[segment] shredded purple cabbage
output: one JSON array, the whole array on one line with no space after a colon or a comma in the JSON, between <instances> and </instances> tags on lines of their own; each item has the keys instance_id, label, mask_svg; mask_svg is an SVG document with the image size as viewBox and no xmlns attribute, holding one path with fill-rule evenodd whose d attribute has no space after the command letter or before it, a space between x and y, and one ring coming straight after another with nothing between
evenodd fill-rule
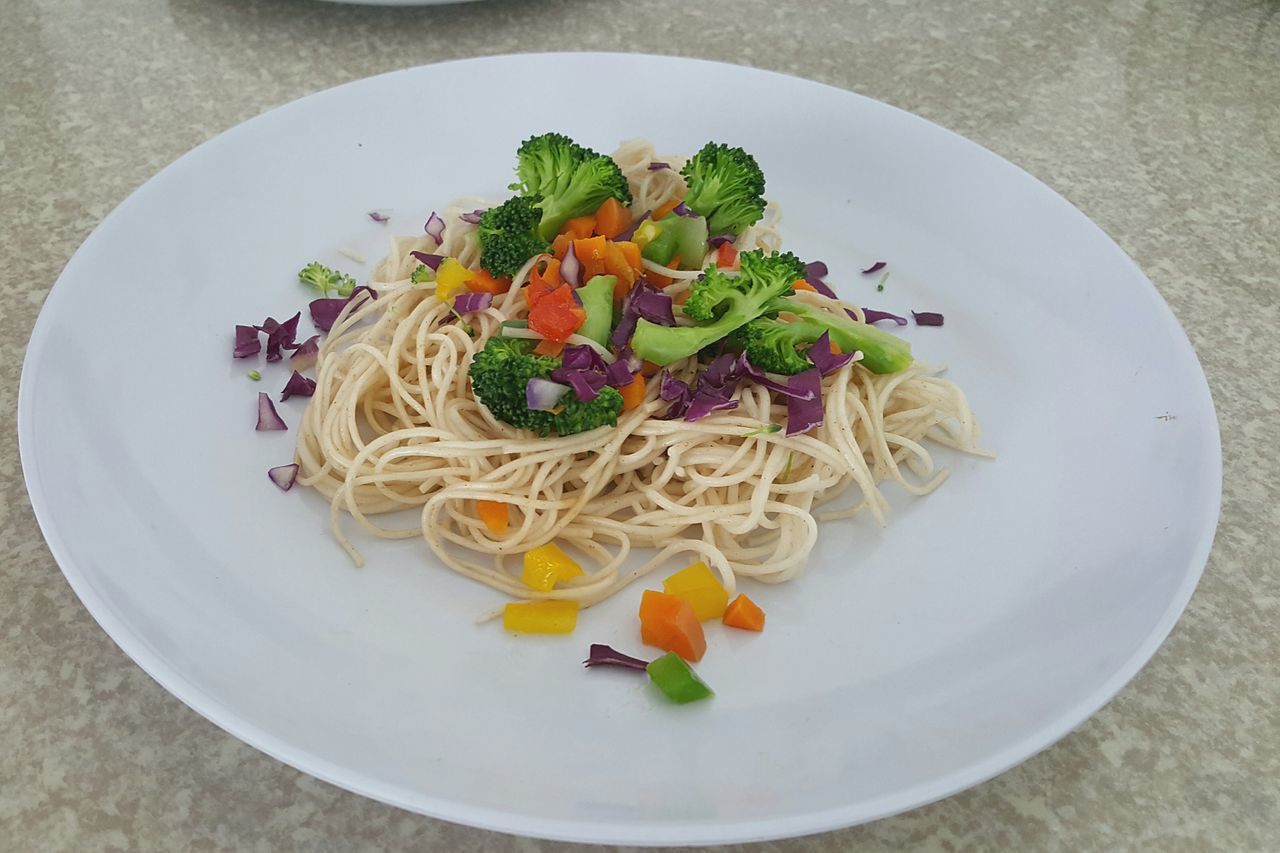
<instances>
[{"instance_id":1,"label":"shredded purple cabbage","mask_svg":"<svg viewBox=\"0 0 1280 853\"><path fill-rule=\"evenodd\" d=\"M786 433L788 437L804 433L823 424L823 410L821 396L821 374L819 368L815 367L792 376L787 385L798 394L787 397L787 418Z\"/></svg>"},{"instance_id":2,"label":"shredded purple cabbage","mask_svg":"<svg viewBox=\"0 0 1280 853\"><path fill-rule=\"evenodd\" d=\"M605 371L606 379L609 386L617 388L627 387L634 379L635 372L630 366L626 359L620 357L615 361L608 365Z\"/></svg>"},{"instance_id":3,"label":"shredded purple cabbage","mask_svg":"<svg viewBox=\"0 0 1280 853\"><path fill-rule=\"evenodd\" d=\"M267 393L261 391L258 396L258 420L255 429L259 431L272 431L287 430L287 425L280 417Z\"/></svg>"},{"instance_id":4,"label":"shredded purple cabbage","mask_svg":"<svg viewBox=\"0 0 1280 853\"><path fill-rule=\"evenodd\" d=\"M482 215L486 212L486 209L476 209L468 213L460 214L459 218L466 223L478 225L480 223Z\"/></svg>"},{"instance_id":5,"label":"shredded purple cabbage","mask_svg":"<svg viewBox=\"0 0 1280 853\"><path fill-rule=\"evenodd\" d=\"M942 326L944 322L944 318L941 313L933 312L917 312L913 310L912 314L917 325L922 326Z\"/></svg>"},{"instance_id":6,"label":"shredded purple cabbage","mask_svg":"<svg viewBox=\"0 0 1280 853\"><path fill-rule=\"evenodd\" d=\"M493 294L485 292L469 292L457 295L454 300L453 309L457 314L462 315L487 309L492 304Z\"/></svg>"},{"instance_id":7,"label":"shredded purple cabbage","mask_svg":"<svg viewBox=\"0 0 1280 853\"><path fill-rule=\"evenodd\" d=\"M651 161L648 167L648 171L655 171L668 169L672 168L669 163L661 161Z\"/></svg>"},{"instance_id":8,"label":"shredded purple cabbage","mask_svg":"<svg viewBox=\"0 0 1280 853\"><path fill-rule=\"evenodd\" d=\"M807 391L793 387L789 382L776 380L748 360L745 353L738 357L736 368L745 376L750 378L754 382L787 398L798 397L810 399Z\"/></svg>"},{"instance_id":9,"label":"shredded purple cabbage","mask_svg":"<svg viewBox=\"0 0 1280 853\"><path fill-rule=\"evenodd\" d=\"M824 296L834 299L838 298L833 290L822 279L830 273L827 265L821 261L814 261L805 265L804 280L817 291Z\"/></svg>"},{"instance_id":10,"label":"shredded purple cabbage","mask_svg":"<svg viewBox=\"0 0 1280 853\"><path fill-rule=\"evenodd\" d=\"M309 397L313 396L316 386L316 382L294 370L282 391L280 399L282 402L293 396L300 396Z\"/></svg>"},{"instance_id":11,"label":"shredded purple cabbage","mask_svg":"<svg viewBox=\"0 0 1280 853\"><path fill-rule=\"evenodd\" d=\"M700 216L682 201L671 211L679 216L689 218L697 218Z\"/></svg>"},{"instance_id":12,"label":"shredded purple cabbage","mask_svg":"<svg viewBox=\"0 0 1280 853\"><path fill-rule=\"evenodd\" d=\"M313 323L320 331L329 332L345 306L363 293L367 293L372 300L377 298L377 292L366 286L360 286L355 288L350 296L346 298L327 298L314 300L309 303L309 307Z\"/></svg>"},{"instance_id":13,"label":"shredded purple cabbage","mask_svg":"<svg viewBox=\"0 0 1280 853\"><path fill-rule=\"evenodd\" d=\"M314 335L301 344L294 352L290 359L290 367L295 370L305 370L315 365L317 360L319 347L318 343L320 336Z\"/></svg>"},{"instance_id":14,"label":"shredded purple cabbage","mask_svg":"<svg viewBox=\"0 0 1280 853\"><path fill-rule=\"evenodd\" d=\"M729 233L711 236L708 240L708 243L711 248L718 248L725 243L734 244L736 241L736 235Z\"/></svg>"},{"instance_id":15,"label":"shredded purple cabbage","mask_svg":"<svg viewBox=\"0 0 1280 853\"><path fill-rule=\"evenodd\" d=\"M300 345L295 339L301 314L299 311L291 318L283 323L278 322L273 317L268 317L261 326L254 327L267 335L266 352L266 361L271 362L282 360L284 349L296 350Z\"/></svg>"},{"instance_id":16,"label":"shredded purple cabbage","mask_svg":"<svg viewBox=\"0 0 1280 853\"><path fill-rule=\"evenodd\" d=\"M277 466L269 469L267 473L272 482L283 491L287 491L291 489L297 478L300 466L297 464L289 464L287 465Z\"/></svg>"},{"instance_id":17,"label":"shredded purple cabbage","mask_svg":"<svg viewBox=\"0 0 1280 853\"><path fill-rule=\"evenodd\" d=\"M612 345L620 351L626 348L636 327L638 319L643 318L658 325L675 326L672 298L643 280L637 280L623 303L621 317L610 338Z\"/></svg>"},{"instance_id":18,"label":"shredded purple cabbage","mask_svg":"<svg viewBox=\"0 0 1280 853\"><path fill-rule=\"evenodd\" d=\"M568 369L561 367L552 371L551 377L554 381L568 384L574 391L579 400L583 402L589 402L595 399L608 382L604 373L580 369Z\"/></svg>"},{"instance_id":19,"label":"shredded purple cabbage","mask_svg":"<svg viewBox=\"0 0 1280 853\"><path fill-rule=\"evenodd\" d=\"M389 216L379 211L371 211L367 214L370 219L381 224L384 224L389 221Z\"/></svg>"},{"instance_id":20,"label":"shredded purple cabbage","mask_svg":"<svg viewBox=\"0 0 1280 853\"><path fill-rule=\"evenodd\" d=\"M823 332L807 352L807 356L824 377L845 366L854 359L855 353L834 353L828 332Z\"/></svg>"},{"instance_id":21,"label":"shredded purple cabbage","mask_svg":"<svg viewBox=\"0 0 1280 853\"><path fill-rule=\"evenodd\" d=\"M622 653L605 644L591 644L588 659L583 662L584 666L589 668L595 666L614 666L636 670L643 672L647 672L647 663L642 660Z\"/></svg>"},{"instance_id":22,"label":"shredded purple cabbage","mask_svg":"<svg viewBox=\"0 0 1280 853\"><path fill-rule=\"evenodd\" d=\"M908 322L906 318L884 311L864 307L862 310L867 324L872 324L884 320L891 320L898 325L907 325ZM848 312L850 316L856 318L852 312Z\"/></svg>"},{"instance_id":23,"label":"shredded purple cabbage","mask_svg":"<svg viewBox=\"0 0 1280 853\"><path fill-rule=\"evenodd\" d=\"M235 343L233 353L234 358L244 358L255 354L261 351L261 344L259 338L259 332L257 326L235 325Z\"/></svg>"},{"instance_id":24,"label":"shredded purple cabbage","mask_svg":"<svg viewBox=\"0 0 1280 853\"><path fill-rule=\"evenodd\" d=\"M445 229L445 222L437 213L433 211L424 226L424 231L433 238L438 246L442 243Z\"/></svg>"},{"instance_id":25,"label":"shredded purple cabbage","mask_svg":"<svg viewBox=\"0 0 1280 853\"><path fill-rule=\"evenodd\" d=\"M880 260L875 262L867 268L861 270L861 273L865 275L869 275L877 272L887 266L887 262Z\"/></svg>"},{"instance_id":26,"label":"shredded purple cabbage","mask_svg":"<svg viewBox=\"0 0 1280 853\"><path fill-rule=\"evenodd\" d=\"M528 380L526 387L526 404L531 410L542 411L548 411L554 408L563 395L570 390L568 386L542 378L535 377Z\"/></svg>"},{"instance_id":27,"label":"shredded purple cabbage","mask_svg":"<svg viewBox=\"0 0 1280 853\"><path fill-rule=\"evenodd\" d=\"M422 251L411 251L410 255L433 271L438 270L439 265L445 260L445 256L437 254L421 252Z\"/></svg>"},{"instance_id":28,"label":"shredded purple cabbage","mask_svg":"<svg viewBox=\"0 0 1280 853\"><path fill-rule=\"evenodd\" d=\"M669 371L664 370L661 376L659 390L660 399L672 403L660 419L670 420L682 417L687 411L692 401L693 393L689 385L683 381L672 376Z\"/></svg>"},{"instance_id":29,"label":"shredded purple cabbage","mask_svg":"<svg viewBox=\"0 0 1280 853\"><path fill-rule=\"evenodd\" d=\"M593 347L586 345L567 345L564 349L561 356L561 367L570 370L585 370L603 373L606 367L604 360Z\"/></svg>"}]
</instances>

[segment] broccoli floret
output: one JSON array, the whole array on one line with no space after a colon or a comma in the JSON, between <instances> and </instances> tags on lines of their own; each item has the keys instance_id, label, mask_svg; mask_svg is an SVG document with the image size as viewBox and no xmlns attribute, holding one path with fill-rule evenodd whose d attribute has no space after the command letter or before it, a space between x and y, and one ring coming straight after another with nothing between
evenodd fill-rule
<instances>
[{"instance_id":1,"label":"broccoli floret","mask_svg":"<svg viewBox=\"0 0 1280 853\"><path fill-rule=\"evenodd\" d=\"M794 375L813 367L812 361L797 347L808 348L824 331L823 326L805 321L785 322L761 316L732 333L731 343L744 351L752 364L767 372L784 375Z\"/></svg>"},{"instance_id":2,"label":"broccoli floret","mask_svg":"<svg viewBox=\"0 0 1280 853\"><path fill-rule=\"evenodd\" d=\"M356 286L354 278L327 267L317 262L312 262L299 271L298 276L300 282L309 286L316 290L323 296L327 296L330 290L336 291L339 296L349 296Z\"/></svg>"},{"instance_id":3,"label":"broccoli floret","mask_svg":"<svg viewBox=\"0 0 1280 853\"><path fill-rule=\"evenodd\" d=\"M776 300L770 309L791 313L797 318L787 322L786 326L799 326L804 329L802 338L812 343L825 331L829 333L831 341L844 353L863 352L860 364L872 372L879 374L895 373L909 367L913 361L909 343L872 325L858 322L843 312L835 313L811 306L790 297Z\"/></svg>"},{"instance_id":4,"label":"broccoli floret","mask_svg":"<svg viewBox=\"0 0 1280 853\"><path fill-rule=\"evenodd\" d=\"M740 234L748 227L762 218L765 205L763 195L765 187L764 175L753 157L740 148L732 148L719 143L709 142L687 162L681 172L690 188L683 202L690 208L706 218L712 234L732 233Z\"/></svg>"},{"instance_id":5,"label":"broccoli floret","mask_svg":"<svg viewBox=\"0 0 1280 853\"><path fill-rule=\"evenodd\" d=\"M424 264L420 264L411 272L410 279L412 283L424 283L434 280L434 273L429 267Z\"/></svg>"},{"instance_id":6,"label":"broccoli floret","mask_svg":"<svg viewBox=\"0 0 1280 853\"><path fill-rule=\"evenodd\" d=\"M535 204L542 214L538 233L543 240L551 240L570 219L592 213L610 196L628 205L632 201L627 179L612 159L579 145L562 134L548 133L527 139L518 149L517 184L513 185L525 197L541 196Z\"/></svg>"},{"instance_id":7,"label":"broccoli floret","mask_svg":"<svg viewBox=\"0 0 1280 853\"><path fill-rule=\"evenodd\" d=\"M556 431L559 435L564 436L587 431L603 426L615 426L623 404L621 393L613 387L605 386L591 402L581 402L572 391L566 393L562 410L554 415Z\"/></svg>"},{"instance_id":8,"label":"broccoli floret","mask_svg":"<svg viewBox=\"0 0 1280 853\"><path fill-rule=\"evenodd\" d=\"M515 196L500 205L487 210L481 215L478 231L481 248L480 265L496 277L512 277L526 261L533 256L550 250L550 245L538 235L542 214L536 206L541 199L536 196Z\"/></svg>"},{"instance_id":9,"label":"broccoli floret","mask_svg":"<svg viewBox=\"0 0 1280 853\"><path fill-rule=\"evenodd\" d=\"M772 310L773 303L792 293L792 283L803 275L803 264L791 253L764 254L760 249L740 254L741 273L733 277L712 266L691 286L690 295L683 308L685 314L699 325L664 327L640 318L632 342L636 356L660 365L666 365L687 357L725 337L735 330Z\"/></svg>"},{"instance_id":10,"label":"broccoli floret","mask_svg":"<svg viewBox=\"0 0 1280 853\"><path fill-rule=\"evenodd\" d=\"M526 400L526 387L531 378L550 378L551 372L560 366L560 359L532 354L536 342L525 339L496 336L489 339L484 348L474 356L469 375L475 396L496 418L518 428L529 430L544 436L554 431L564 436L606 425L615 425L622 406L622 395L615 389L606 386L591 402L581 402L572 391L565 393L559 413L530 410Z\"/></svg>"}]
</instances>

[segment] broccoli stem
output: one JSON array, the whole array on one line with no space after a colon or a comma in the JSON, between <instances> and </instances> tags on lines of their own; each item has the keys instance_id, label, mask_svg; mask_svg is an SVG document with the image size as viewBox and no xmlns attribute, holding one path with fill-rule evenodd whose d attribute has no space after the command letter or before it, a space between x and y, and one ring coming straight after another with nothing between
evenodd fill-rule
<instances>
[{"instance_id":1,"label":"broccoli stem","mask_svg":"<svg viewBox=\"0 0 1280 853\"><path fill-rule=\"evenodd\" d=\"M613 307L613 294L617 281L615 275L597 275L576 291L581 301L586 317L578 333L608 347L612 321Z\"/></svg>"},{"instance_id":2,"label":"broccoli stem","mask_svg":"<svg viewBox=\"0 0 1280 853\"><path fill-rule=\"evenodd\" d=\"M906 341L868 324L858 322L792 299L779 300L779 308L795 315L802 320L818 324L828 331L831 340L844 352L862 351L863 357L859 363L875 374L894 373L905 369L913 363L910 344Z\"/></svg>"}]
</instances>

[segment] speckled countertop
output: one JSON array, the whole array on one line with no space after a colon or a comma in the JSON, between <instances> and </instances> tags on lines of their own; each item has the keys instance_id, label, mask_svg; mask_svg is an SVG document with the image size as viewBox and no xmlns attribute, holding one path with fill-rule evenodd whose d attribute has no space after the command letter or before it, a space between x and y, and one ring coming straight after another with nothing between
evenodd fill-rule
<instances>
[{"instance_id":1,"label":"speckled countertop","mask_svg":"<svg viewBox=\"0 0 1280 853\"><path fill-rule=\"evenodd\" d=\"M0 850L536 850L568 847L459 827L395 810L308 778L229 737L168 695L120 652L77 602L42 542L22 485L14 423L22 351L46 293L71 253L111 208L162 166L219 131L297 96L386 70L452 58L558 47L682 54L756 65L850 88L925 116L980 142L1046 181L1106 229L1151 277L1186 327L1204 365L1222 421L1225 473L1222 521L1204 578L1184 617L1153 661L1111 704L1056 746L994 780L943 802L860 828L746 850L1276 850L1280 831L1280 350L1280 8L1276 0L1088 0L899 0L862 2L496 0L455 6L391 9L283 0L5 0L0 29L0 420Z\"/></svg>"}]
</instances>

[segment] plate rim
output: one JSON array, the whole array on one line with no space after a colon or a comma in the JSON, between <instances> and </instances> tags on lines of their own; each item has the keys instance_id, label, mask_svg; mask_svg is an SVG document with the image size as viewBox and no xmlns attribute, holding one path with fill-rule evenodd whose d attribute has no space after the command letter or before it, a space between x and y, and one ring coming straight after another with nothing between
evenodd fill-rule
<instances>
[{"instance_id":1,"label":"plate rim","mask_svg":"<svg viewBox=\"0 0 1280 853\"><path fill-rule=\"evenodd\" d=\"M1181 323L1155 285L1109 234L1064 196L1015 163L949 128L889 103L821 81L752 66L693 57L609 51L558 51L495 54L406 67L352 80L272 106L190 148L142 182L100 220L64 264L39 311L24 353L17 403L17 433L22 473L33 513L49 551L80 602L116 646L165 691L224 732L300 772L350 792L411 812L476 828L558 841L653 846L742 843L808 835L846 828L919 808L983 783L1046 750L1097 713L1135 677L1161 647L1184 612L1206 568L1221 518L1223 473L1220 424L1205 370ZM164 663L95 590L64 544L42 486L32 448L34 376L49 335L50 319L66 290L57 288L85 248L97 243L104 227L133 207L154 183L205 148L277 112L346 88L438 67L511 61L553 61L571 56L687 63L733 69L735 73L760 74L833 91L895 111L1018 172L1092 230L1108 252L1149 290L1162 319L1186 348L1200 380L1193 391L1207 408L1204 440L1210 480L1216 485L1201 509L1206 518L1184 574L1169 605L1146 638L1094 692L1038 727L1035 732L976 762L925 783L860 803L784 817L721 822L714 820L654 823L541 818L419 794L411 800L404 789L341 767L305 749L294 748L249 723L221 701L197 687L179 671Z\"/></svg>"}]
</instances>

